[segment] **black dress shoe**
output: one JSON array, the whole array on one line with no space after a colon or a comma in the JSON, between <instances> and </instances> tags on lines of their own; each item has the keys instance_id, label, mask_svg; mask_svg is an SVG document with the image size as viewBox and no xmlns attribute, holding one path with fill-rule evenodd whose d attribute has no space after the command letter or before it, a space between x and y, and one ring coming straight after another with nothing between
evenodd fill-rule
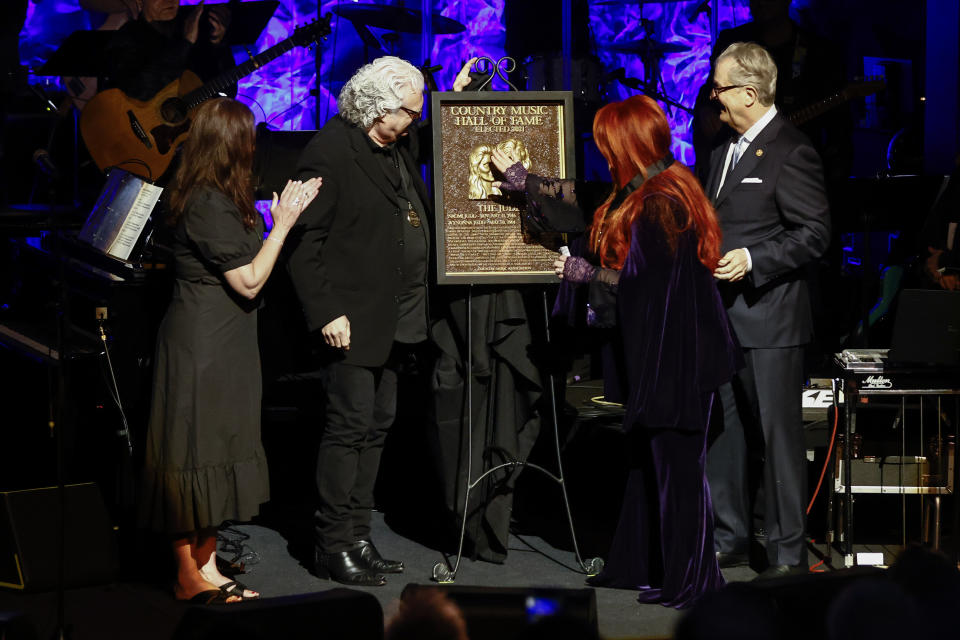
<instances>
[{"instance_id":1,"label":"black dress shoe","mask_svg":"<svg viewBox=\"0 0 960 640\"><path fill-rule=\"evenodd\" d=\"M747 566L749 563L749 558L747 553L743 552L731 552L717 551L716 555L719 568L730 568L743 566Z\"/></svg>"},{"instance_id":2,"label":"black dress shoe","mask_svg":"<svg viewBox=\"0 0 960 640\"><path fill-rule=\"evenodd\" d=\"M369 569L375 572L390 573L403 573L403 561L385 559L380 554L372 542L368 540L361 540L356 544L360 550L360 557Z\"/></svg>"},{"instance_id":3,"label":"black dress shoe","mask_svg":"<svg viewBox=\"0 0 960 640\"><path fill-rule=\"evenodd\" d=\"M339 583L350 586L381 586L386 584L386 578L381 574L369 568L362 558L360 548L356 547L347 551L331 553L316 552L315 565L315 572L318 577L326 579L331 579Z\"/></svg>"},{"instance_id":4,"label":"black dress shoe","mask_svg":"<svg viewBox=\"0 0 960 640\"><path fill-rule=\"evenodd\" d=\"M804 567L799 567L792 565L772 565L756 576L753 581L761 581L790 576L804 575L809 571Z\"/></svg>"}]
</instances>

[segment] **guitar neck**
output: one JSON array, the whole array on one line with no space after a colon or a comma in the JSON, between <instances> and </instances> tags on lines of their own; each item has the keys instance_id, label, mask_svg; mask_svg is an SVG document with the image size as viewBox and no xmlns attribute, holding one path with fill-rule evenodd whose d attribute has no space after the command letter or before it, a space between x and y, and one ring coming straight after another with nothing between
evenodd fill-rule
<instances>
[{"instance_id":1,"label":"guitar neck","mask_svg":"<svg viewBox=\"0 0 960 640\"><path fill-rule=\"evenodd\" d=\"M851 83L842 90L824 99L790 113L787 117L795 125L801 125L821 115L842 104L854 99L871 95L885 88L885 83L882 78L873 78Z\"/></svg>"},{"instance_id":2,"label":"guitar neck","mask_svg":"<svg viewBox=\"0 0 960 640\"><path fill-rule=\"evenodd\" d=\"M816 117L849 100L849 96L844 91L829 97L816 103L789 114L788 119L795 125L801 125Z\"/></svg>"},{"instance_id":3,"label":"guitar neck","mask_svg":"<svg viewBox=\"0 0 960 640\"><path fill-rule=\"evenodd\" d=\"M245 62L219 75L202 86L188 93L182 97L188 108L192 109L208 99L227 93L237 81L245 77L276 58L296 47L292 38L288 38L258 54Z\"/></svg>"}]
</instances>

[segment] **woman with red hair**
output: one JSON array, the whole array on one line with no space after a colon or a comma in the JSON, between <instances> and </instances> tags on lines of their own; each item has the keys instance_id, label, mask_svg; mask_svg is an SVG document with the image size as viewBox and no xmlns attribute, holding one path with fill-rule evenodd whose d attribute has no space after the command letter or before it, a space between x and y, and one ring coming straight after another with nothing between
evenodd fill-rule
<instances>
[{"instance_id":1,"label":"woman with red hair","mask_svg":"<svg viewBox=\"0 0 960 640\"><path fill-rule=\"evenodd\" d=\"M633 460L617 529L603 573L589 579L591 585L638 589L640 602L656 602L675 607L687 607L705 592L723 585L714 550L711 500L705 474L707 430L718 387L731 378L741 358L712 275L718 261L721 235L714 211L690 170L675 162L670 151L671 135L666 117L655 101L645 96L635 96L599 109L594 121L594 138L609 166L615 189L594 209L588 205L588 188L568 180L548 180L524 173L503 153L491 158L507 179L502 187L526 191L528 216L537 226L563 232L583 230L583 211L595 210L584 242L572 244L575 256L561 255L553 266L564 283L554 313L572 308L576 289L587 289L587 324L596 327L615 327L604 375L607 397L625 404L624 429L632 446Z\"/></svg>"}]
</instances>

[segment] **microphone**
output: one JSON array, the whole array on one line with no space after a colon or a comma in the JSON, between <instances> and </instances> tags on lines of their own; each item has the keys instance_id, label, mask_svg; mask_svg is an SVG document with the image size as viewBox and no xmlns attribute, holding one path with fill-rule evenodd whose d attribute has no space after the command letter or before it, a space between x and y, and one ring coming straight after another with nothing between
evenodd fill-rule
<instances>
[{"instance_id":1,"label":"microphone","mask_svg":"<svg viewBox=\"0 0 960 640\"><path fill-rule=\"evenodd\" d=\"M36 167L39 168L42 173L56 180L60 178L60 171L52 159L49 153L46 149L41 148L36 150L35 150L32 156L32 160Z\"/></svg>"},{"instance_id":2,"label":"microphone","mask_svg":"<svg viewBox=\"0 0 960 640\"><path fill-rule=\"evenodd\" d=\"M48 112L54 113L58 111L58 107L48 96L41 85L37 84L30 84L28 89L33 93L45 104L44 109Z\"/></svg>"}]
</instances>

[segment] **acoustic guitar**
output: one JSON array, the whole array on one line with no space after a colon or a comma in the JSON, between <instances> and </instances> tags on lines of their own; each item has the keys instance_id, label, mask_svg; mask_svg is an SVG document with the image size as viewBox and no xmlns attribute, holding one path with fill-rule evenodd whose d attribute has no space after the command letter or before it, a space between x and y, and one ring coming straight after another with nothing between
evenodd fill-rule
<instances>
[{"instance_id":1,"label":"acoustic guitar","mask_svg":"<svg viewBox=\"0 0 960 640\"><path fill-rule=\"evenodd\" d=\"M330 15L295 29L293 35L204 84L196 74L187 70L176 80L167 85L148 101L133 100L119 89L109 89L94 96L82 111L80 122L81 134L93 160L101 170L116 166L153 182L166 172L179 145L188 137L192 111L206 100L219 96L242 78L297 46L308 46L330 34Z\"/></svg>"}]
</instances>

